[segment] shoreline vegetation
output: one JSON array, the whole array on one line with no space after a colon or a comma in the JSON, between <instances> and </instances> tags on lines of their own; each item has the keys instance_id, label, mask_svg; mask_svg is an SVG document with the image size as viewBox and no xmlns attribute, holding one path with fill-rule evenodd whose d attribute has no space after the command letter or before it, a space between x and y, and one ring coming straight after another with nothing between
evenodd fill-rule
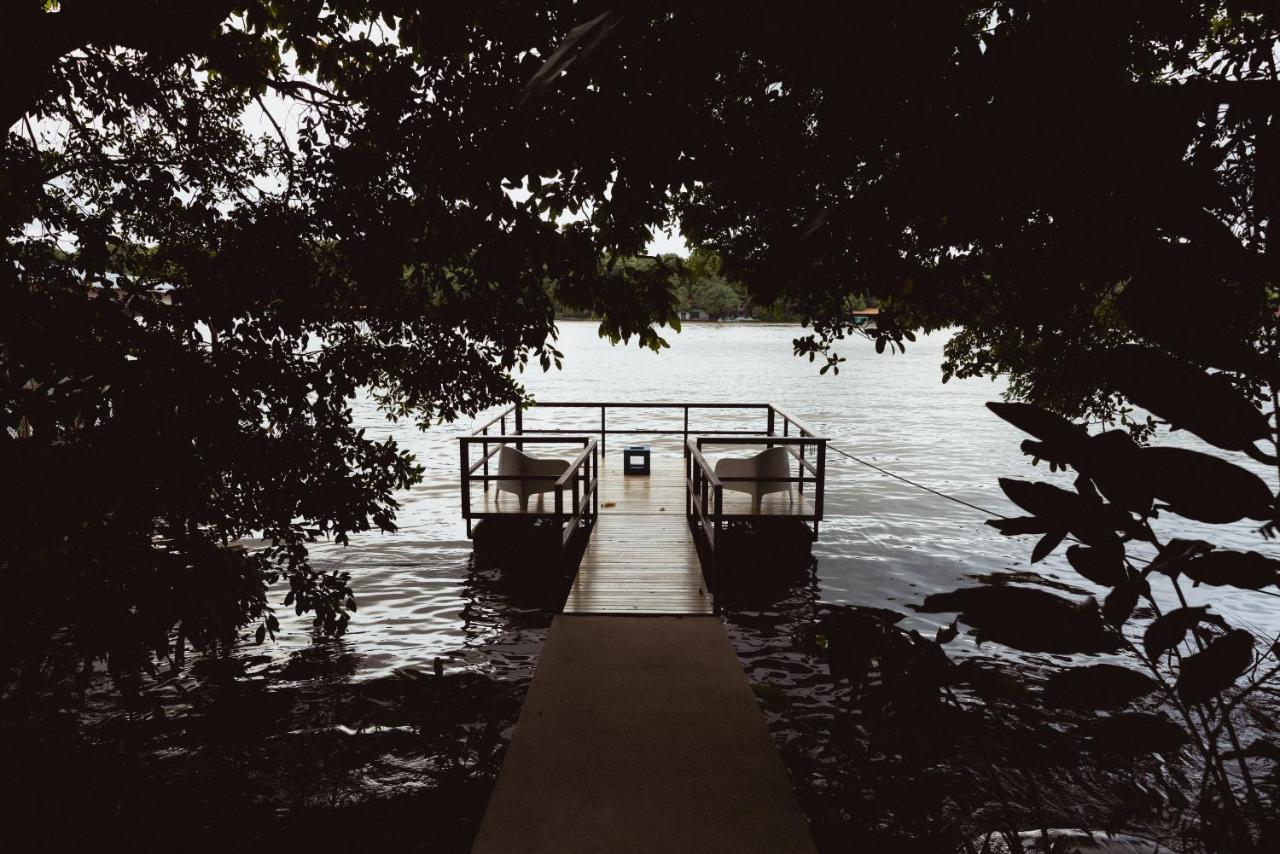
<instances>
[{"instance_id":1,"label":"shoreline vegetation","mask_svg":"<svg viewBox=\"0 0 1280 854\"><path fill-rule=\"evenodd\" d=\"M686 258L671 254L603 259L602 265L610 275L615 270L644 274L659 268L664 268L679 322L755 320L762 322L804 324L810 314L791 297L780 296L771 302L759 302L745 282L729 274L723 258L716 252L694 247ZM602 314L557 300L555 285L549 282L547 291L553 302L556 320L603 320ZM843 301L843 310L848 312L879 306L876 298L853 294Z\"/></svg>"}]
</instances>

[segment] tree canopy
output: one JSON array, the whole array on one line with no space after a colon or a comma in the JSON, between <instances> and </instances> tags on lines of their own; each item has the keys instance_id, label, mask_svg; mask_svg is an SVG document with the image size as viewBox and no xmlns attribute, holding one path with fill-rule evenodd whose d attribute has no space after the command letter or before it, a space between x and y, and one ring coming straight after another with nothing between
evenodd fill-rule
<instances>
[{"instance_id":1,"label":"tree canopy","mask_svg":"<svg viewBox=\"0 0 1280 854\"><path fill-rule=\"evenodd\" d=\"M305 558L309 539L394 526L394 491L420 476L407 453L355 431L348 401L369 387L389 414L427 425L519 396L510 368L555 360L552 299L602 316L602 333L660 347L659 326L676 318L668 266L600 263L641 253L653 229L678 224L692 244L717 252L761 304L786 296L816 327L796 350L838 360L830 345L852 330L843 309L854 294L882 299L878 336L897 343L914 328L961 327L948 350L947 374L1011 373L1015 393L1072 414L1111 415L1117 400L1102 351L1127 340L1154 343L1199 365L1228 370L1258 396L1276 379L1275 258L1268 227L1277 196L1276 18L1267 2L1059 3L1025 0L931 4L727 2L688 4L554 0L430 5L404 0L60 0L19 0L0 13L0 294L1 463L19 495L0 526L0 566L26 610L1 631L15 663L67 625L86 655L110 655L123 665L169 650L171 629L206 644L255 619L272 629L263 587L277 572L290 576L291 604L339 631L353 602L344 577L317 574ZM276 545L252 554L229 546L256 531Z\"/></svg>"}]
</instances>

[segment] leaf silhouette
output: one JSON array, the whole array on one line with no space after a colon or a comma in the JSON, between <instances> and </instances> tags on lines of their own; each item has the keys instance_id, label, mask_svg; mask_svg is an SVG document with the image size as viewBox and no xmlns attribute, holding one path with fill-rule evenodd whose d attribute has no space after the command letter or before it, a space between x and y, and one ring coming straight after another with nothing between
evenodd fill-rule
<instances>
[{"instance_id":1,"label":"leaf silhouette","mask_svg":"<svg viewBox=\"0 0 1280 854\"><path fill-rule=\"evenodd\" d=\"M1111 430L1091 437L1082 447L1076 467L1094 481L1099 491L1111 502L1127 510L1145 515L1150 511L1154 496L1153 490L1143 475L1140 458L1136 455L1141 449L1125 430Z\"/></svg>"},{"instance_id":2,"label":"leaf silhouette","mask_svg":"<svg viewBox=\"0 0 1280 854\"><path fill-rule=\"evenodd\" d=\"M1103 618L1109 624L1117 628L1121 626L1128 620L1137 604L1140 591L1139 584L1132 579L1127 578L1112 589L1105 599L1102 609Z\"/></svg>"},{"instance_id":3,"label":"leaf silhouette","mask_svg":"<svg viewBox=\"0 0 1280 854\"><path fill-rule=\"evenodd\" d=\"M1188 740L1186 732L1174 722L1155 714L1131 712L1118 714L1096 720L1085 728L1095 748L1109 752L1127 754L1157 752L1172 752L1182 747Z\"/></svg>"},{"instance_id":4,"label":"leaf silhouette","mask_svg":"<svg viewBox=\"0 0 1280 854\"><path fill-rule=\"evenodd\" d=\"M1202 540L1196 540L1173 538L1166 542L1155 559L1148 567L1148 572L1155 571L1175 577L1180 574L1186 562L1201 555L1206 554L1215 549L1213 545Z\"/></svg>"},{"instance_id":5,"label":"leaf silhouette","mask_svg":"<svg viewBox=\"0 0 1280 854\"><path fill-rule=\"evenodd\" d=\"M1055 673L1047 681L1044 690L1044 698L1047 703L1059 707L1086 710L1120 707L1152 692L1158 687L1158 683L1148 676L1130 668L1106 663L1069 668Z\"/></svg>"},{"instance_id":6,"label":"leaf silhouette","mask_svg":"<svg viewBox=\"0 0 1280 854\"><path fill-rule=\"evenodd\" d=\"M1246 518L1267 522L1272 516L1273 498L1265 482L1255 474L1237 465L1211 455L1180 448L1150 447L1141 449L1142 470L1156 497L1167 503L1172 511L1187 518L1213 524L1231 523Z\"/></svg>"},{"instance_id":7,"label":"leaf silhouette","mask_svg":"<svg viewBox=\"0 0 1280 854\"><path fill-rule=\"evenodd\" d=\"M1019 429L1036 437L1040 442L1023 441L1022 450L1027 454L1061 464L1074 464L1082 445L1088 438L1086 430L1063 417L1041 407L1026 403L988 402L987 407L995 414Z\"/></svg>"},{"instance_id":8,"label":"leaf silhouette","mask_svg":"<svg viewBox=\"0 0 1280 854\"><path fill-rule=\"evenodd\" d=\"M1089 580L1102 586L1113 587L1125 581L1126 575L1122 549L1118 547L1091 547L1072 545L1067 550L1067 560L1075 570Z\"/></svg>"},{"instance_id":9,"label":"leaf silhouette","mask_svg":"<svg viewBox=\"0 0 1280 854\"><path fill-rule=\"evenodd\" d=\"M1211 444L1227 450L1242 451L1270 434L1265 416L1221 375L1210 374L1159 349L1134 345L1123 345L1112 352L1111 376L1119 389L1129 400L1168 421L1175 427L1189 430Z\"/></svg>"},{"instance_id":10,"label":"leaf silhouette","mask_svg":"<svg viewBox=\"0 0 1280 854\"><path fill-rule=\"evenodd\" d=\"M987 520L985 524L995 528L1007 536L1025 534L1043 534L1048 533L1049 524L1035 517L1019 517L1015 518Z\"/></svg>"},{"instance_id":11,"label":"leaf silhouette","mask_svg":"<svg viewBox=\"0 0 1280 854\"><path fill-rule=\"evenodd\" d=\"M1063 540L1067 532L1064 530L1057 530L1046 533L1044 537L1039 541L1033 550L1031 558L1032 563L1038 562L1052 553Z\"/></svg>"},{"instance_id":12,"label":"leaf silhouette","mask_svg":"<svg viewBox=\"0 0 1280 854\"><path fill-rule=\"evenodd\" d=\"M1213 640L1203 651L1187 657L1182 661L1177 682L1175 687L1181 699L1188 704L1196 704L1206 702L1218 693L1234 684L1235 680L1253 663L1253 636L1245 630L1234 630Z\"/></svg>"},{"instance_id":13,"label":"leaf silhouette","mask_svg":"<svg viewBox=\"0 0 1280 854\"><path fill-rule=\"evenodd\" d=\"M1121 520L1103 504L1044 482L1030 482L1001 477L999 483L1006 495L1017 505L1048 523L1047 531L1063 528L1085 543L1091 545L1106 545L1118 543L1116 529L1127 524L1127 517Z\"/></svg>"},{"instance_id":14,"label":"leaf silhouette","mask_svg":"<svg viewBox=\"0 0 1280 854\"><path fill-rule=\"evenodd\" d=\"M1149 660L1154 662L1163 654L1181 643L1189 630L1207 617L1208 606L1197 606L1180 608L1167 612L1155 620L1146 630L1143 641L1144 650Z\"/></svg>"},{"instance_id":15,"label":"leaf silhouette","mask_svg":"<svg viewBox=\"0 0 1280 854\"><path fill-rule=\"evenodd\" d=\"M1180 564L1182 572L1198 585L1202 583L1212 586L1227 586L1256 590L1280 582L1280 562L1252 551L1215 550Z\"/></svg>"},{"instance_id":16,"label":"leaf silhouette","mask_svg":"<svg viewBox=\"0 0 1280 854\"><path fill-rule=\"evenodd\" d=\"M1081 603L1038 589L1010 586L993 586L961 589L928 595L919 609L923 612L958 612L961 621L978 629L978 640L990 640L1022 650L1036 652L1072 653L1114 651L1120 644L1118 636L1103 623L1096 602L1091 598Z\"/></svg>"}]
</instances>

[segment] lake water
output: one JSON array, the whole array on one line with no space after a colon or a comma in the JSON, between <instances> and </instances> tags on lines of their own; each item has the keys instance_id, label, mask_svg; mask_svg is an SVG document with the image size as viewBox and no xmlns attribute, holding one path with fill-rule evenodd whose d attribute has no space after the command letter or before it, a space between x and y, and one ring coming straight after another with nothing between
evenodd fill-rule
<instances>
[{"instance_id":1,"label":"lake water","mask_svg":"<svg viewBox=\"0 0 1280 854\"><path fill-rule=\"evenodd\" d=\"M99 827L118 828L132 848L151 838L165 851L360 845L400 850L469 851L563 589L563 579L476 565L459 510L457 437L471 431L469 422L426 431L388 422L367 399L355 402L357 420L373 439L392 435L426 466L425 482L400 496L399 533L354 536L348 547L317 543L311 552L317 568L350 570L359 605L346 637L313 642L308 619L281 607L278 641L254 645L252 625L232 656L192 655L182 673L159 672L139 701L125 707L102 671L78 703L98 759L87 765L73 752L51 758L40 740L18 737L43 784L24 774L25 817L62 804L76 815L33 821L36 832L83 828L100 848ZM929 593L999 583L1049 589L1077 600L1106 593L1078 577L1060 554L1030 567L1031 538L1005 538L983 523L987 516L895 480L829 452L825 515L809 574L778 566L780 581L727 599L722 617L821 851L956 850L957 839L995 828L1112 826L1177 839L1178 812L1165 789L1194 794L1194 778L1149 757L1126 761L1080 748L1085 716L1027 699L1026 687L1070 657L1022 653L964 632L945 648L966 675L949 703L898 706L836 674L825 632L857 606L891 609L928 637L953 616L915 611ZM1033 468L1017 448L1024 436L982 406L1000 396L1001 382L939 382L945 334L925 337L902 355L880 355L865 341L847 341L840 375L820 377L816 366L791 356L795 327L760 324L689 324L661 354L609 345L589 322L567 322L560 326L564 370L526 374L526 386L541 400L774 402L832 440L830 446L996 513L1016 514L997 486L999 475L1069 482L1069 475ZM1189 597L1213 602L1232 622L1271 637L1280 629L1275 596L1212 588ZM1223 545L1277 553L1246 524L1222 530L1169 517L1158 526L1163 535L1202 536ZM694 431L747 425L748 415L734 414L691 423ZM654 413L610 413L610 427L652 425ZM595 414L557 411L563 427L590 427ZM679 443L668 438L652 444L675 454ZM82 805L101 806L96 820L81 815ZM140 763L124 785L119 768Z\"/></svg>"},{"instance_id":2,"label":"lake water","mask_svg":"<svg viewBox=\"0 0 1280 854\"><path fill-rule=\"evenodd\" d=\"M791 341L802 331L794 326L752 323L687 325L660 354L599 339L594 322L563 322L558 346L565 354L563 371L533 369L521 379L541 400L671 400L776 402L839 448L930 487L1000 513L1021 515L1004 497L995 480L1001 476L1051 480L1069 487L1070 476L1036 467L1017 449L1024 435L990 413L982 404L999 398L1004 383L982 379L940 382L944 334L925 335L904 354L878 354L862 339L845 342L842 352L848 359L838 376L819 376L816 365L793 357ZM360 603L344 645L358 660L355 678L382 675L397 667L422 667L440 656L447 667L487 667L494 655L496 635L510 628L478 591L469 566L470 545L459 513L457 437L471 430L470 422L421 432L408 423L390 424L369 402L356 404L357 420L374 437L391 434L427 468L424 482L401 496L398 534L354 536L348 548L319 543L313 550L316 566L350 570ZM931 634L951 616L911 612L928 593L972 585L997 573L1034 573L1012 577L1018 583L1068 584L1067 595L1106 594L1078 576L1059 553L1033 567L1028 564L1032 537L1005 538L983 523L985 515L928 494L829 452L825 519L816 545L818 597L829 602L893 608L910 614L904 625ZM1211 588L1187 591L1192 601L1211 601L1238 624L1270 637L1280 631L1280 609L1274 596ZM1280 557L1280 549L1258 536L1252 525L1202 526L1168 514L1156 528L1162 535L1201 536L1222 546L1249 548ZM289 615L277 654L299 649L309 642L306 623ZM1165 434L1161 443L1197 446L1193 436ZM743 416L717 416L713 426L743 426ZM972 642L963 638L949 649L962 655ZM611 426L624 426L625 417L611 415ZM567 426L591 424L586 417Z\"/></svg>"}]
</instances>

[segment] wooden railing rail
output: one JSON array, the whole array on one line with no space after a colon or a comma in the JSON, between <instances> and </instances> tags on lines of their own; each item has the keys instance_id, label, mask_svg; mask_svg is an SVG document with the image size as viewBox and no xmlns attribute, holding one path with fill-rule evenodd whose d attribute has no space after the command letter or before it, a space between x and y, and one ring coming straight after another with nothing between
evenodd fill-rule
<instances>
[{"instance_id":1,"label":"wooden railing rail","mask_svg":"<svg viewBox=\"0 0 1280 854\"><path fill-rule=\"evenodd\" d=\"M567 552L585 520L590 528L598 514L599 463L599 442L593 438L555 483L556 528L561 531L561 550ZM571 490L573 511L567 520L562 522L564 490Z\"/></svg>"},{"instance_id":2,"label":"wooden railing rail","mask_svg":"<svg viewBox=\"0 0 1280 854\"><path fill-rule=\"evenodd\" d=\"M715 594L718 574L717 543L723 524L723 484L703 454L697 440L688 439L685 446L686 486L686 515L696 526L695 531L701 533L707 557L703 564L707 590Z\"/></svg>"},{"instance_id":3,"label":"wooden railing rail","mask_svg":"<svg viewBox=\"0 0 1280 854\"><path fill-rule=\"evenodd\" d=\"M501 480L525 482L551 482L554 504L553 523L561 533L562 549L567 550L585 520L587 532L593 526L598 509L599 466L598 439L590 436L527 436L516 434L489 435L485 431L495 423L492 419L475 434L460 437L461 504L469 538L472 534L473 519L511 514L497 512L477 511L472 508L472 483L481 483L487 492L490 482ZM490 473L489 461L505 444L520 447L526 444L573 444L582 446L566 471L559 475L503 475ZM477 445L482 447L481 457L473 462L471 458L471 448ZM567 491L572 496L570 510L566 513L564 500ZM505 430L505 420L496 422Z\"/></svg>"}]
</instances>

